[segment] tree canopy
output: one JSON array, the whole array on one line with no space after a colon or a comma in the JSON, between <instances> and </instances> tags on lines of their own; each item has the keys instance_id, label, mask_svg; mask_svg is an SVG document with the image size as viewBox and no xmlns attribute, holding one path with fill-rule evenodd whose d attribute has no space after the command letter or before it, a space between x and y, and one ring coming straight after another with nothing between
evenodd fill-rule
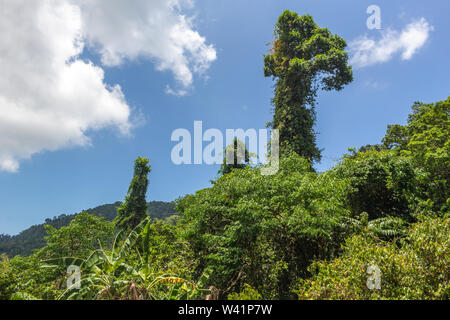
<instances>
[{"instance_id":1,"label":"tree canopy","mask_svg":"<svg viewBox=\"0 0 450 320\"><path fill-rule=\"evenodd\" d=\"M450 201L448 197L450 189L449 181L450 177L450 97L445 100L435 103L427 104L416 102L412 107L412 112L409 116L407 125L403 126L398 124L388 126L387 133L383 140L384 146L397 152L402 156L411 158L416 167L420 168L422 172L419 183L423 193L421 197L428 205L441 212L445 212L449 210L450 206Z\"/></svg>"},{"instance_id":2,"label":"tree canopy","mask_svg":"<svg viewBox=\"0 0 450 320\"><path fill-rule=\"evenodd\" d=\"M224 153L224 159L220 169L218 173L221 174L226 174L230 173L234 169L242 169L248 166L250 162L250 154L244 142L239 141L236 137L231 145L226 146Z\"/></svg>"},{"instance_id":3,"label":"tree canopy","mask_svg":"<svg viewBox=\"0 0 450 320\"><path fill-rule=\"evenodd\" d=\"M119 227L126 230L133 230L141 221L147 217L147 206L146 195L149 182L148 179L148 175L151 171L151 167L148 159L140 157L135 160L134 169L134 176L132 180L124 203L123 202L117 211L117 216L113 222Z\"/></svg>"}]
</instances>

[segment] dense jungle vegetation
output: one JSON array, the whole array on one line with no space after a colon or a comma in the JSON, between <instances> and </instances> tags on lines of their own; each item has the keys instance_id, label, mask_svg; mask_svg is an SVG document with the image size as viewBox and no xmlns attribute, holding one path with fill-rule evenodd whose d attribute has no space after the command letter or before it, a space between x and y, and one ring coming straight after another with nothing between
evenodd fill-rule
<instances>
[{"instance_id":1,"label":"dense jungle vegetation","mask_svg":"<svg viewBox=\"0 0 450 320\"><path fill-rule=\"evenodd\" d=\"M46 225L45 245L28 256L2 257L0 264L0 299L450 299L450 219L449 174L450 98L434 103L414 103L406 124L389 125L385 136L379 144L350 149L335 167L323 173L315 172L313 165L322 156L316 145L314 130L317 90L340 90L353 80L352 69L347 63L346 43L342 38L316 25L311 16L300 16L286 10L276 23L273 47L265 57L264 74L275 81L274 118L271 127L280 130L280 171L274 175L261 175L261 165L224 165L210 187L176 200L177 215L165 220L149 218L146 195L151 186L148 179L151 169L148 158L139 158L135 161L133 178L124 202L120 206L113 222L87 212L76 215L69 224L58 228ZM381 282L379 289L367 287L369 265L379 267ZM71 264L81 268L80 288L76 289L77 282L68 282L68 268Z\"/></svg>"}]
</instances>

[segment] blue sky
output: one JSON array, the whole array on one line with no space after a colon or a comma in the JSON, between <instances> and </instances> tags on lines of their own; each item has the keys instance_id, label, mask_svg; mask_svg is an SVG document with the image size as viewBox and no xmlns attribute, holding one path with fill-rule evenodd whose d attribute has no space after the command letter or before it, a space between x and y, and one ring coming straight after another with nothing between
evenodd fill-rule
<instances>
[{"instance_id":1,"label":"blue sky","mask_svg":"<svg viewBox=\"0 0 450 320\"><path fill-rule=\"evenodd\" d=\"M133 160L139 156L150 157L152 169L147 200L171 201L181 196L209 186L209 181L216 176L218 167L205 165L174 165L169 156L176 143L170 141L172 130L184 127L192 132L194 120L203 120L204 129L217 128L224 131L228 128L264 128L265 122L271 120L272 80L263 77L263 56L267 51L266 43L272 40L273 28L278 16L286 9L313 16L317 24L339 34L349 43L362 37L378 41L391 30L395 39L410 24L425 19L429 28L426 41L407 59L402 59L401 48L381 63L354 68L354 82L339 92L320 92L317 101L317 116L318 146L324 149L322 162L315 166L319 171L330 169L349 147L378 143L385 133L387 124L405 123L413 101L433 102L445 99L450 95L449 59L450 1L331 1L294 1L254 0L236 1L196 0L191 7L181 9L185 17L194 17L191 23L192 29L204 38L207 45L214 48L217 58L205 67L204 73L194 74L193 82L186 86L177 81L177 75L170 67L162 68L157 59L146 56L124 59L120 65L105 62L103 53L94 46L86 46L79 59L102 68L104 72L104 82L109 85L120 85L125 100L131 111L130 122L138 125L131 128L129 135L121 133L117 126L87 127L83 134L90 138L90 143L83 145L69 145L39 150L27 158L20 159L18 170L0 170L0 233L15 234L34 224L42 223L45 218L77 212L103 204L123 200L132 176ZM366 8L374 3L381 8L382 30L368 30ZM187 94L181 96L167 94L167 86L185 90ZM0 28L9 27L4 23Z\"/></svg>"}]
</instances>

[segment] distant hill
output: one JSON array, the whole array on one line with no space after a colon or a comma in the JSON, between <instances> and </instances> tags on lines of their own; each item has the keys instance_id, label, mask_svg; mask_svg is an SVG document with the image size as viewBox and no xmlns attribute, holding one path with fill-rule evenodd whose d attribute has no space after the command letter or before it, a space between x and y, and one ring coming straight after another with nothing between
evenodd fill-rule
<instances>
[{"instance_id":1,"label":"distant hill","mask_svg":"<svg viewBox=\"0 0 450 320\"><path fill-rule=\"evenodd\" d=\"M46 234L44 226L46 224L50 225L58 229L69 224L74 219L77 214L65 215L67 214L63 214L52 219L46 219L45 223L33 226L23 231L19 234L15 236L0 234L0 254L6 253L10 258L19 255L26 256L31 254L34 249L38 249L44 247L46 244L44 238ZM170 216L177 214L173 203L169 202L155 201L150 202L148 211L151 218L165 219ZM116 209L122 202L117 202L113 204L107 204L86 210L84 210L90 214L106 218L104 220L112 221L116 216Z\"/></svg>"}]
</instances>

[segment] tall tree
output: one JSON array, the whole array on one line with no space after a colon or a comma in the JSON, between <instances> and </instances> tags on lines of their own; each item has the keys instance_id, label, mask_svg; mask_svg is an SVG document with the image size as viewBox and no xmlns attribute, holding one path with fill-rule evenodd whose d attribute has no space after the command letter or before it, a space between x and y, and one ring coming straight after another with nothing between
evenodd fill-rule
<instances>
[{"instance_id":1,"label":"tall tree","mask_svg":"<svg viewBox=\"0 0 450 320\"><path fill-rule=\"evenodd\" d=\"M276 78L275 95L273 100L274 112L272 127L280 130L280 149L282 153L292 151L312 161L320 161L321 153L316 144L316 134L313 129L316 115L314 106L318 90L340 90L353 80L352 68L347 65L348 53L344 50L347 44L340 36L332 34L328 29L318 27L310 15L299 16L297 13L286 10L279 18L275 28L275 39L273 43L273 47L264 59L264 76Z\"/></svg>"},{"instance_id":2,"label":"tall tree","mask_svg":"<svg viewBox=\"0 0 450 320\"><path fill-rule=\"evenodd\" d=\"M117 226L123 229L128 230L134 229L147 215L147 205L146 196L148 184L148 175L151 171L151 166L148 159L140 157L135 160L134 169L134 176L131 182L125 201L117 210L117 216L114 221Z\"/></svg>"}]
</instances>

